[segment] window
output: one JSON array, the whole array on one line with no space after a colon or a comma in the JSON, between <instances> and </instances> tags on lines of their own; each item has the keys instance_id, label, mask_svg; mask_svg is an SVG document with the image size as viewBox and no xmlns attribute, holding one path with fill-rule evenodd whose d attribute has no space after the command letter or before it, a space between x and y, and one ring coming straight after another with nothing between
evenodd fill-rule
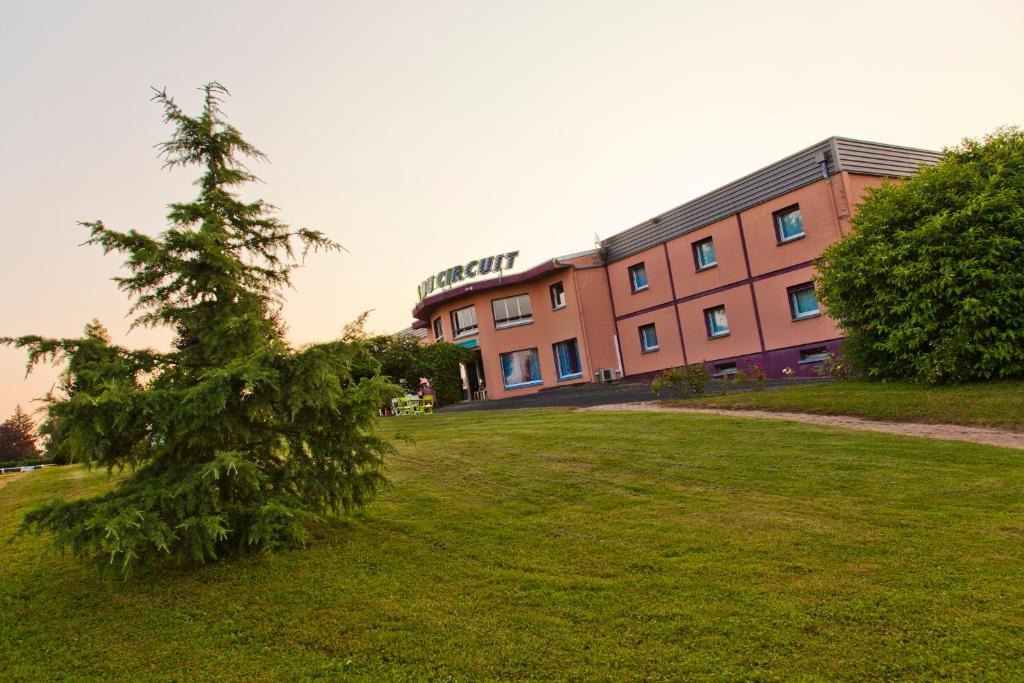
<instances>
[{"instance_id":1,"label":"window","mask_svg":"<svg viewBox=\"0 0 1024 683\"><path fill-rule=\"evenodd\" d=\"M800 350L800 363L812 363L824 361L828 358L829 354L828 348L824 346Z\"/></svg>"},{"instance_id":2,"label":"window","mask_svg":"<svg viewBox=\"0 0 1024 683\"><path fill-rule=\"evenodd\" d=\"M660 348L657 336L656 327L654 323L638 327L641 345L641 349L644 353L656 351Z\"/></svg>"},{"instance_id":3,"label":"window","mask_svg":"<svg viewBox=\"0 0 1024 683\"><path fill-rule=\"evenodd\" d=\"M456 338L476 333L478 329L477 317L474 305L472 305L452 312L451 315L453 337Z\"/></svg>"},{"instance_id":4,"label":"window","mask_svg":"<svg viewBox=\"0 0 1024 683\"><path fill-rule=\"evenodd\" d=\"M542 383L540 371L537 348L523 350L500 354L500 359L503 375L504 385L506 389L516 388L538 384Z\"/></svg>"},{"instance_id":5,"label":"window","mask_svg":"<svg viewBox=\"0 0 1024 683\"><path fill-rule=\"evenodd\" d=\"M714 377L720 377L736 375L737 373L737 366L735 362L728 362L714 365L715 371L713 374Z\"/></svg>"},{"instance_id":6,"label":"window","mask_svg":"<svg viewBox=\"0 0 1024 683\"><path fill-rule=\"evenodd\" d=\"M794 240L804 236L804 228L799 206L794 205L773 213L773 217L778 241L780 244Z\"/></svg>"},{"instance_id":7,"label":"window","mask_svg":"<svg viewBox=\"0 0 1024 683\"><path fill-rule=\"evenodd\" d=\"M550 286L550 296L553 310L564 308L566 305L566 298L564 288L562 282L558 282Z\"/></svg>"},{"instance_id":8,"label":"window","mask_svg":"<svg viewBox=\"0 0 1024 683\"><path fill-rule=\"evenodd\" d=\"M693 243L694 256L696 267L698 271L713 267L717 262L714 244L712 237L707 238Z\"/></svg>"},{"instance_id":9,"label":"window","mask_svg":"<svg viewBox=\"0 0 1024 683\"><path fill-rule=\"evenodd\" d=\"M443 332L442 321L440 317L433 320L433 329L434 333L435 341L443 340L444 337Z\"/></svg>"},{"instance_id":10,"label":"window","mask_svg":"<svg viewBox=\"0 0 1024 683\"><path fill-rule=\"evenodd\" d=\"M629 267L628 271L630 279L631 289L634 293L648 289L648 280L644 263L642 262L633 266Z\"/></svg>"},{"instance_id":11,"label":"window","mask_svg":"<svg viewBox=\"0 0 1024 683\"><path fill-rule=\"evenodd\" d=\"M725 336L729 334L729 330L728 323L724 306L712 307L714 308L705 309L704 313L705 317L707 332L709 338Z\"/></svg>"},{"instance_id":12,"label":"window","mask_svg":"<svg viewBox=\"0 0 1024 683\"><path fill-rule=\"evenodd\" d=\"M525 324L532 322L532 310L528 294L516 296L492 301L492 307L496 329Z\"/></svg>"},{"instance_id":13,"label":"window","mask_svg":"<svg viewBox=\"0 0 1024 683\"><path fill-rule=\"evenodd\" d=\"M553 344L558 378L560 380L564 380L582 377L582 370L577 342L576 338Z\"/></svg>"},{"instance_id":14,"label":"window","mask_svg":"<svg viewBox=\"0 0 1024 683\"><path fill-rule=\"evenodd\" d=\"M788 288L788 293L793 321L820 315L819 306L815 294L813 283L807 283Z\"/></svg>"}]
</instances>

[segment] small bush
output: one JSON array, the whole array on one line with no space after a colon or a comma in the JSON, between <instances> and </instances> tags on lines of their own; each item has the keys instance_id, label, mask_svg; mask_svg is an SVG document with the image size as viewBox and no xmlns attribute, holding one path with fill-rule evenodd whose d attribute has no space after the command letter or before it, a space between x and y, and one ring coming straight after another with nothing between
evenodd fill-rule
<instances>
[{"instance_id":1,"label":"small bush","mask_svg":"<svg viewBox=\"0 0 1024 683\"><path fill-rule=\"evenodd\" d=\"M681 368L669 368L651 382L651 386L652 392L657 395L663 391L667 391L679 398L685 397L687 393L685 378L684 374Z\"/></svg>"},{"instance_id":2,"label":"small bush","mask_svg":"<svg viewBox=\"0 0 1024 683\"><path fill-rule=\"evenodd\" d=\"M738 370L734 381L738 384L747 384L754 391L762 391L765 387L766 374L762 366L756 363L749 366L745 369Z\"/></svg>"},{"instance_id":3,"label":"small bush","mask_svg":"<svg viewBox=\"0 0 1024 683\"><path fill-rule=\"evenodd\" d=\"M840 352L835 354L829 352L827 356L814 370L817 375L821 377L828 377L836 379L847 379L857 374L851 362L847 359L843 353Z\"/></svg>"},{"instance_id":4,"label":"small bush","mask_svg":"<svg viewBox=\"0 0 1024 683\"><path fill-rule=\"evenodd\" d=\"M651 387L654 394L659 394L662 390L666 390L680 398L688 397L691 393L697 396L703 396L711 376L704 363L696 363L677 368L671 368L666 370L652 382Z\"/></svg>"}]
</instances>

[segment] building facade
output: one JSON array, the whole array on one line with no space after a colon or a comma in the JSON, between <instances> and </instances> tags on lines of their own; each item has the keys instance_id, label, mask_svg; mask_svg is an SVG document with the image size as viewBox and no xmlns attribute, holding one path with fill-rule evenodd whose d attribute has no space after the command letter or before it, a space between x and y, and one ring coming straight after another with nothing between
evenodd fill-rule
<instances>
[{"instance_id":1,"label":"building facade","mask_svg":"<svg viewBox=\"0 0 1024 683\"><path fill-rule=\"evenodd\" d=\"M467 397L497 399L567 384L649 376L667 368L703 361L714 374L729 374L757 363L773 378L789 366L797 375L808 375L841 341L841 331L819 304L813 288L814 261L825 249L851 231L850 220L866 188L913 174L923 164L933 164L942 156L935 152L833 137L602 241L598 250L553 259L520 273L462 285L423 298L414 309L415 327L426 328L429 341L451 341L475 350L475 360L466 370Z\"/></svg>"}]
</instances>

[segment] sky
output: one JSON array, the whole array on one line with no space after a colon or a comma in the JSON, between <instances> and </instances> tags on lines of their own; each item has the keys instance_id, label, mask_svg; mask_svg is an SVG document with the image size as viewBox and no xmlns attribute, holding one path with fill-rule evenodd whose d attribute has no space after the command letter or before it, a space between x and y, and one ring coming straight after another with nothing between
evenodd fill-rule
<instances>
[{"instance_id":1,"label":"sky","mask_svg":"<svg viewBox=\"0 0 1024 683\"><path fill-rule=\"evenodd\" d=\"M111 281L120 271L121 258L81 244L86 234L76 221L102 219L109 227L157 234L166 227L166 204L193 198L195 170L164 171L154 146L170 136L150 88L165 88L187 112L199 111L199 86L214 79L229 87L226 115L271 161L252 168L264 182L245 193L278 205L282 221L323 231L349 251L310 256L296 275L283 312L293 344L329 340L365 310L371 331L394 332L410 324L418 284L433 272L486 255L518 250L517 269L593 247L595 235L605 238L833 134L936 150L1023 120L1024 4L1016 1L748 2L555 0L396 2L0 2L0 232L0 335L76 336L93 317L107 325L116 343L164 349L170 337L163 330L130 330L129 300ZM60 370L45 365L26 378L24 352L0 346L0 420L49 391Z\"/></svg>"}]
</instances>

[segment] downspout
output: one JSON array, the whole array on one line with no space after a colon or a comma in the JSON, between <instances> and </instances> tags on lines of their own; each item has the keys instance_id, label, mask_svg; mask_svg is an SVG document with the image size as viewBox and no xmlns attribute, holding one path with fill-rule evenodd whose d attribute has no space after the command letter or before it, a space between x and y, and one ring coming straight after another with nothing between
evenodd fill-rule
<instances>
[{"instance_id":1,"label":"downspout","mask_svg":"<svg viewBox=\"0 0 1024 683\"><path fill-rule=\"evenodd\" d=\"M619 336L618 319L615 308L614 298L610 284L610 277L608 271L607 262L603 266L605 275L609 301L612 311L614 330L613 339L620 379L624 378L625 374L621 351Z\"/></svg>"},{"instance_id":2,"label":"downspout","mask_svg":"<svg viewBox=\"0 0 1024 683\"><path fill-rule=\"evenodd\" d=\"M593 377L594 373L594 368L589 347L589 341L583 308L583 300L581 296L577 278L575 274L576 268L574 264L568 264L572 278L573 288L575 292L580 324L580 336L583 340L585 354L587 361L587 377ZM556 261L560 266L562 262Z\"/></svg>"}]
</instances>

